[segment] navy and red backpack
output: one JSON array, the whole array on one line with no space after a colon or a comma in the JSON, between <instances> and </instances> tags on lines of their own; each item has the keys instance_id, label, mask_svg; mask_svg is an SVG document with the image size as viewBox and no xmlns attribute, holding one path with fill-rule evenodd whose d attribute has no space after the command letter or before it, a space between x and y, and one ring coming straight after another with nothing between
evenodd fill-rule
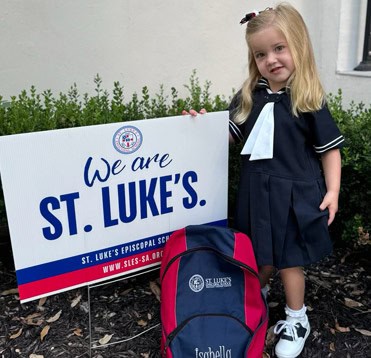
<instances>
[{"instance_id":1,"label":"navy and red backpack","mask_svg":"<svg viewBox=\"0 0 371 358\"><path fill-rule=\"evenodd\" d=\"M266 302L261 292L256 263L250 239L245 234L222 227L195 225L175 231L170 237L165 246L160 270L161 290L161 316L162 328L161 347L163 357L170 358L186 357L199 358L262 358L268 322L268 311Z\"/></svg>"}]
</instances>

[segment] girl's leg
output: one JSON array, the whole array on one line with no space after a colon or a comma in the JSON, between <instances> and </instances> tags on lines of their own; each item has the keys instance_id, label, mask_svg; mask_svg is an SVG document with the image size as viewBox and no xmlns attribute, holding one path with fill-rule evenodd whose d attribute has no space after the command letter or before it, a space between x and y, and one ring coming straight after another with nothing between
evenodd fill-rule
<instances>
[{"instance_id":1,"label":"girl's leg","mask_svg":"<svg viewBox=\"0 0 371 358\"><path fill-rule=\"evenodd\" d=\"M284 287L286 299L286 303L289 308L293 310L299 310L303 307L304 303L305 283L305 277L303 271L301 267L294 267L280 270L280 274L282 282Z\"/></svg>"},{"instance_id":2,"label":"girl's leg","mask_svg":"<svg viewBox=\"0 0 371 358\"><path fill-rule=\"evenodd\" d=\"M306 340L310 332L310 326L306 312L306 308L304 304L305 283L305 279L303 271L301 267L294 267L281 270L280 273L285 292L286 300L286 306L285 310L286 314L286 320L279 321L275 327L274 331L276 334L280 334L280 339L275 348L276 356L279 358L295 358L300 354L304 346Z\"/></svg>"},{"instance_id":3,"label":"girl's leg","mask_svg":"<svg viewBox=\"0 0 371 358\"><path fill-rule=\"evenodd\" d=\"M260 266L259 269L259 276L261 287L263 288L268 284L271 277L275 269L273 266L270 266L266 265L264 266Z\"/></svg>"}]
</instances>

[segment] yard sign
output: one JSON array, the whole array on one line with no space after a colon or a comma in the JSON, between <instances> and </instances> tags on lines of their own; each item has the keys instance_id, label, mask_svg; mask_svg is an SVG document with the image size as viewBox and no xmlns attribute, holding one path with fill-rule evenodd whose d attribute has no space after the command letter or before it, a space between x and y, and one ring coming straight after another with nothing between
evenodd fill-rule
<instances>
[{"instance_id":1,"label":"yard sign","mask_svg":"<svg viewBox=\"0 0 371 358\"><path fill-rule=\"evenodd\" d=\"M20 297L23 302L159 265L164 245L172 232L190 224L209 224L226 225L227 211L228 113L216 112L193 118L186 116L171 117L5 136L0 138L0 169Z\"/></svg>"}]
</instances>

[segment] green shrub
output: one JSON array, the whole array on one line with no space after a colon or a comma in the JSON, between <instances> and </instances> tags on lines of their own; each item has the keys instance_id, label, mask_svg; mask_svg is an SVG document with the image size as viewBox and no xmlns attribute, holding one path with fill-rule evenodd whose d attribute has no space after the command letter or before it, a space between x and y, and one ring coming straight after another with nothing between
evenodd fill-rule
<instances>
[{"instance_id":1,"label":"green shrub","mask_svg":"<svg viewBox=\"0 0 371 358\"><path fill-rule=\"evenodd\" d=\"M148 87L143 87L140 95L134 93L129 101L125 103L124 94L124 87L118 82L114 82L112 94L102 88L102 80L98 74L94 79L96 95L90 96L86 93L81 97L75 83L66 94L61 93L56 98L49 89L39 94L33 85L29 92L23 90L20 95L11 97L11 102L3 102L0 95L0 135L4 135L90 125L142 119L180 115L183 109L193 108L198 109L203 107L210 111L226 110L229 101L218 95L212 98L210 92L210 82L206 81L202 88L194 70L189 84L184 86L189 90L189 96L184 99L178 98L178 92L175 88L171 88L171 95L165 94L164 86L160 86L160 91L151 98Z\"/></svg>"},{"instance_id":2,"label":"green shrub","mask_svg":"<svg viewBox=\"0 0 371 358\"><path fill-rule=\"evenodd\" d=\"M340 89L336 95L330 95L328 99L329 108L333 116L345 138L345 146L342 150L342 181L339 204L339 211L331 229L334 238L341 238L346 241L351 240L353 241L358 238L359 230L361 227L365 233L370 231L370 222L371 215L370 204L371 200L370 198L371 188L370 184L371 172L371 106L367 107L362 103L359 104L351 103L348 109L344 109L342 105L342 93Z\"/></svg>"}]
</instances>

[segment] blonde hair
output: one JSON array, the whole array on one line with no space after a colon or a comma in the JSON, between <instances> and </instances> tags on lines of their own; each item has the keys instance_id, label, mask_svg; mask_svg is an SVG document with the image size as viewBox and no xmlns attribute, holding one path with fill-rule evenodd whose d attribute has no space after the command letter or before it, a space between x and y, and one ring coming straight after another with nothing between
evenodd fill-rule
<instances>
[{"instance_id":1,"label":"blonde hair","mask_svg":"<svg viewBox=\"0 0 371 358\"><path fill-rule=\"evenodd\" d=\"M323 106L325 99L325 94L321 84L316 66L312 45L307 28L302 17L294 7L286 3L281 3L274 9L269 8L258 15L248 22L246 29L246 40L248 47L248 64L249 76L242 86L241 93L241 101L233 120L238 124L245 122L252 108L253 102L252 97L252 93L257 83L261 76L255 61L249 42L251 36L267 27L272 26L282 33L286 39L291 53L295 69L288 81L287 85L291 99L292 105L292 112L296 117L299 112L310 112L318 110Z\"/></svg>"}]
</instances>

